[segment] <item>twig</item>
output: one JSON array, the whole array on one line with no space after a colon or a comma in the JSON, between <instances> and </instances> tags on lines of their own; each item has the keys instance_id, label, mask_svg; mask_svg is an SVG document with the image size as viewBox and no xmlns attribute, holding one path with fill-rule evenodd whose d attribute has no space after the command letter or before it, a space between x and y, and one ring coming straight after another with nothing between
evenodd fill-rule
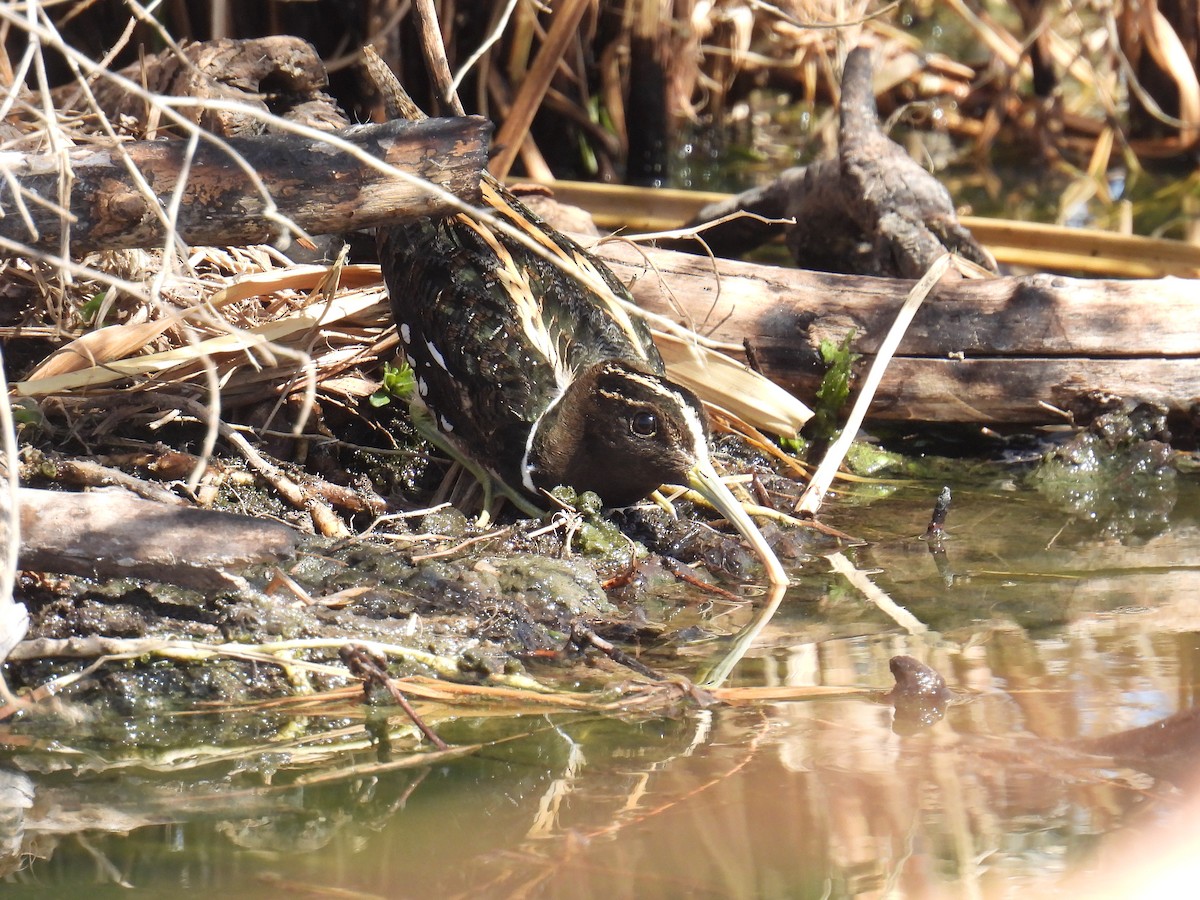
<instances>
[{"instance_id":1,"label":"twig","mask_svg":"<svg viewBox=\"0 0 1200 900\"><path fill-rule=\"evenodd\" d=\"M262 477L291 505L308 512L318 533L328 537L343 538L350 536L351 531L330 506L301 484L283 472L281 468L266 458L237 430L227 423L218 420L217 427L220 434L245 460ZM180 409L186 408L196 415L205 417L209 414L206 406L190 398L176 397Z\"/></svg>"},{"instance_id":2,"label":"twig","mask_svg":"<svg viewBox=\"0 0 1200 900\"><path fill-rule=\"evenodd\" d=\"M371 687L380 687L384 688L427 739L440 751L448 750L449 746L426 724L399 689L395 681L386 672L387 661L385 657L361 645L349 644L342 648L339 655L353 675L363 680L364 694L369 698Z\"/></svg>"},{"instance_id":3,"label":"twig","mask_svg":"<svg viewBox=\"0 0 1200 900\"><path fill-rule=\"evenodd\" d=\"M525 74L508 116L495 137L494 144L500 148L489 167L494 176L502 179L508 174L541 101L570 41L577 36L578 23L591 4L591 0L567 0L556 5L550 29L530 68Z\"/></svg>"},{"instance_id":4,"label":"twig","mask_svg":"<svg viewBox=\"0 0 1200 900\"><path fill-rule=\"evenodd\" d=\"M53 468L53 479L83 487L115 486L123 488L143 498L170 505L182 505L186 501L169 490L112 467L101 465L91 460L45 457L37 461L39 470L44 473L47 468Z\"/></svg>"},{"instance_id":5,"label":"twig","mask_svg":"<svg viewBox=\"0 0 1200 900\"><path fill-rule=\"evenodd\" d=\"M469 538L451 547L412 557L411 562L416 563L438 558L454 555L477 543L502 537L513 530L513 525L502 528Z\"/></svg>"},{"instance_id":6,"label":"twig","mask_svg":"<svg viewBox=\"0 0 1200 900\"><path fill-rule=\"evenodd\" d=\"M437 89L440 101L448 105L455 115L462 116L466 113L457 94L455 83L451 75L439 24L434 0L416 0L414 7L423 53Z\"/></svg>"},{"instance_id":7,"label":"twig","mask_svg":"<svg viewBox=\"0 0 1200 900\"><path fill-rule=\"evenodd\" d=\"M462 81L468 73L483 56L501 37L519 0L508 0L505 8L502 12L496 25L477 49L473 52L454 77L449 86L449 96L457 97L457 91Z\"/></svg>"},{"instance_id":8,"label":"twig","mask_svg":"<svg viewBox=\"0 0 1200 900\"><path fill-rule=\"evenodd\" d=\"M643 676L656 681L666 681L666 677L647 666L599 636L592 630L580 624L576 624L572 626L571 641L578 646L591 646L601 651L606 656L615 662L626 667Z\"/></svg>"},{"instance_id":9,"label":"twig","mask_svg":"<svg viewBox=\"0 0 1200 900\"><path fill-rule=\"evenodd\" d=\"M732 602L743 603L745 599L716 585L704 581L689 572L685 566L676 560L663 556L663 561L674 576L685 583L704 592L710 593Z\"/></svg>"},{"instance_id":10,"label":"twig","mask_svg":"<svg viewBox=\"0 0 1200 900\"><path fill-rule=\"evenodd\" d=\"M920 634L928 631L928 627L914 616L911 612L898 604L885 592L872 582L866 574L857 568L840 552L836 552L827 557L834 571L842 575L882 611L911 634Z\"/></svg>"}]
</instances>

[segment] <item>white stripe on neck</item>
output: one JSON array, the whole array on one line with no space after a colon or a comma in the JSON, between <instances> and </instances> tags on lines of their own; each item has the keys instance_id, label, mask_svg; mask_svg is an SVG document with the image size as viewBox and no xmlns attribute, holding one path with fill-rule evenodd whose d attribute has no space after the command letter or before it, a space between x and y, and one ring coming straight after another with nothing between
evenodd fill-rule
<instances>
[{"instance_id":1,"label":"white stripe on neck","mask_svg":"<svg viewBox=\"0 0 1200 900\"><path fill-rule=\"evenodd\" d=\"M565 395L566 387L564 386L538 417L533 424L527 437L524 451L521 462L521 476L524 487L532 494L536 495L539 491L532 479L533 466L531 459L535 440L546 416L555 408Z\"/></svg>"}]
</instances>

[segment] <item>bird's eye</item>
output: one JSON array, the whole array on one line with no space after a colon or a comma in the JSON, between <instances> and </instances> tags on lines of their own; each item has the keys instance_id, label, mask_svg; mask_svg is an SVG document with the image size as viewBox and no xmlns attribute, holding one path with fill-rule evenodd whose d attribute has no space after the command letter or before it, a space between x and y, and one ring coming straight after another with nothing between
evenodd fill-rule
<instances>
[{"instance_id":1,"label":"bird's eye","mask_svg":"<svg viewBox=\"0 0 1200 900\"><path fill-rule=\"evenodd\" d=\"M630 428L632 433L641 437L652 437L657 433L659 425L658 418L654 413L642 411L635 414L630 421Z\"/></svg>"}]
</instances>

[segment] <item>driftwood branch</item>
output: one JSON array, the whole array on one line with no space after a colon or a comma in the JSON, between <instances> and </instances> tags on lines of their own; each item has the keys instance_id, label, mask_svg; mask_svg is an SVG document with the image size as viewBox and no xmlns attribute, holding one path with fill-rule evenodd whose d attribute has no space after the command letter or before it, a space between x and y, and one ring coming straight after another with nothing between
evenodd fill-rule
<instances>
[{"instance_id":1,"label":"driftwood branch","mask_svg":"<svg viewBox=\"0 0 1200 900\"><path fill-rule=\"evenodd\" d=\"M787 218L794 223L786 227L787 243L797 264L802 268L844 273L919 278L945 251L956 253L990 271L996 271L996 262L959 221L949 191L883 131L878 117L872 81L872 52L860 46L847 56L841 87L838 157L784 171L774 183L701 211L695 223L716 220L740 208L768 219ZM721 256L743 251L771 237L782 225L767 225L750 218L736 218L708 230L705 237Z\"/></svg>"},{"instance_id":2,"label":"driftwood branch","mask_svg":"<svg viewBox=\"0 0 1200 900\"><path fill-rule=\"evenodd\" d=\"M204 590L237 590L245 587L237 572L254 565L280 561L294 555L300 534L287 526L264 520L142 499L120 489L75 494L21 488L20 499L22 547L18 566L23 569L96 577L143 578Z\"/></svg>"},{"instance_id":3,"label":"driftwood branch","mask_svg":"<svg viewBox=\"0 0 1200 900\"><path fill-rule=\"evenodd\" d=\"M281 215L312 235L363 229L446 210L448 205L417 184L389 177L360 159L323 141L285 134L225 139L227 143L262 180L276 205L274 218L267 217L268 206L243 168L222 147L203 141L196 146L176 223L177 234L188 244L224 246L270 242L282 237ZM113 149L81 146L68 151L73 177L69 203L72 252L162 246L166 235L162 217L186 165L187 141L150 141L125 144L122 149L150 186L153 200L138 187L126 164ZM354 127L337 134L358 150L469 201L477 202L480 173L486 164L491 124L480 117ZM64 216L58 206L61 176L54 156L0 153L0 238L53 250L59 247ZM27 209L34 230L17 210Z\"/></svg>"},{"instance_id":4,"label":"driftwood branch","mask_svg":"<svg viewBox=\"0 0 1200 900\"><path fill-rule=\"evenodd\" d=\"M171 127L155 107L155 97L189 97L213 102L208 106L193 106L179 111L202 129L224 137L247 136L264 132L263 113L322 130L333 130L350 125L350 121L327 92L328 80L323 60L312 46L300 38L283 34L251 39L220 39L190 44L178 49L169 47L154 55L148 55L117 73L126 81L102 77L96 80L91 90L97 107L112 121L144 138ZM85 114L93 113L77 83L56 90L59 107ZM126 82L138 83L144 91L130 91Z\"/></svg>"},{"instance_id":5,"label":"driftwood branch","mask_svg":"<svg viewBox=\"0 0 1200 900\"><path fill-rule=\"evenodd\" d=\"M1098 392L1165 405L1173 415L1188 415L1194 402L1200 401L1200 289L1195 281L1172 278L1142 281L1085 280L1046 275L940 283L918 312L880 387L871 416L879 419L1031 424L1063 421L1050 407L1068 410L1083 408ZM912 284L905 280L829 274L764 266L607 242L597 250L644 308L689 324L741 359L744 339L750 340L764 373L804 399L813 396L824 371L818 348L823 338L839 341L853 330L852 350L863 355L855 371L864 371Z\"/></svg>"}]
</instances>

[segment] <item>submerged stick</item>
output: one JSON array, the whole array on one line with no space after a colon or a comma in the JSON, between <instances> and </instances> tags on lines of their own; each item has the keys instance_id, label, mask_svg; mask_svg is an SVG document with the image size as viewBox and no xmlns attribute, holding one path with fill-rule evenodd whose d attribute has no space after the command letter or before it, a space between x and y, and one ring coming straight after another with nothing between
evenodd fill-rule
<instances>
[{"instance_id":1,"label":"submerged stick","mask_svg":"<svg viewBox=\"0 0 1200 900\"><path fill-rule=\"evenodd\" d=\"M643 676L655 681L664 681L665 677L640 661L616 647L610 642L602 638L591 629L576 623L572 628L571 635L571 641L581 648L588 646L593 647L615 662L626 667Z\"/></svg>"},{"instance_id":2,"label":"submerged stick","mask_svg":"<svg viewBox=\"0 0 1200 900\"><path fill-rule=\"evenodd\" d=\"M834 571L843 576L869 600L907 632L914 635L927 632L929 628L908 610L897 603L885 592L881 589L862 571L854 566L846 556L839 551L827 557Z\"/></svg>"},{"instance_id":3,"label":"submerged stick","mask_svg":"<svg viewBox=\"0 0 1200 900\"><path fill-rule=\"evenodd\" d=\"M944 486L937 499L925 534L926 540L940 542L944 532L944 525L952 499L951 491L948 486Z\"/></svg>"}]
</instances>

